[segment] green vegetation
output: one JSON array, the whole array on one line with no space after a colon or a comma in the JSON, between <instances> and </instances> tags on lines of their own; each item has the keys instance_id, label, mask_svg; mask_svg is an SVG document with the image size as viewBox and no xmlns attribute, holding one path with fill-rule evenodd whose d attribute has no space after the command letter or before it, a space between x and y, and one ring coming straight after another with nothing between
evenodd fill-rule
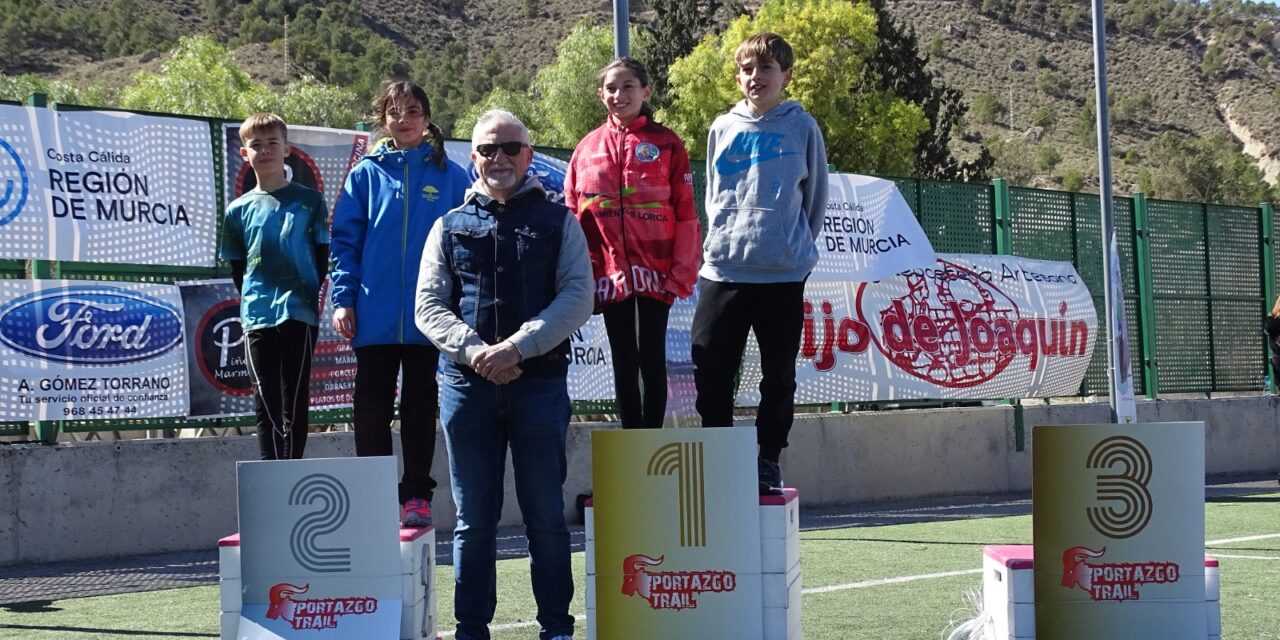
<instances>
[{"instance_id":1,"label":"green vegetation","mask_svg":"<svg viewBox=\"0 0 1280 640\"><path fill-rule=\"evenodd\" d=\"M915 168L915 148L921 134L930 128L922 107L865 82L863 71L876 46L876 14L868 6L840 0L766 0L754 19L744 16L735 20L722 34L705 38L686 56L673 63L669 76L671 105L658 116L682 136L695 158L705 154L705 134L714 118L742 98L734 82L736 66L732 55L738 44L753 32L774 31L787 39L797 53L792 81L784 96L799 101L822 127L830 162L847 171L909 176Z\"/></svg>"},{"instance_id":2,"label":"green vegetation","mask_svg":"<svg viewBox=\"0 0 1280 640\"><path fill-rule=\"evenodd\" d=\"M189 37L183 39L160 73L141 72L120 94L120 106L130 109L168 113L239 119L258 111L270 111L281 115L286 121L313 125L352 128L358 120L357 98L353 92L307 78L292 82L283 94L276 94L265 86L255 83L239 69L223 47L207 37Z\"/></svg>"},{"instance_id":3,"label":"green vegetation","mask_svg":"<svg viewBox=\"0 0 1280 640\"><path fill-rule=\"evenodd\" d=\"M1078 192L1083 188L1085 181L1085 175L1080 170L1074 169L1069 169L1063 175L1061 181L1062 189L1066 191Z\"/></svg>"},{"instance_id":4,"label":"green vegetation","mask_svg":"<svg viewBox=\"0 0 1280 640\"><path fill-rule=\"evenodd\" d=\"M1048 173L1052 171L1063 159L1061 154L1054 146L1040 146L1036 152L1036 167L1042 172Z\"/></svg>"},{"instance_id":5,"label":"green vegetation","mask_svg":"<svg viewBox=\"0 0 1280 640\"><path fill-rule=\"evenodd\" d=\"M1001 118L1007 114L1007 108L1003 102L993 95L989 93L980 93L973 100L971 107L971 111L975 120L978 122L986 124L995 124Z\"/></svg>"},{"instance_id":6,"label":"green vegetation","mask_svg":"<svg viewBox=\"0 0 1280 640\"><path fill-rule=\"evenodd\" d=\"M1141 172L1139 182L1140 190L1152 198L1255 206L1271 195L1261 173L1252 160L1240 152L1238 146L1223 134L1201 140L1174 132L1165 132L1152 145L1149 167Z\"/></svg>"},{"instance_id":7,"label":"green vegetation","mask_svg":"<svg viewBox=\"0 0 1280 640\"><path fill-rule=\"evenodd\" d=\"M0 59L7 60L6 66L38 66L41 52L56 48L70 49L87 55L113 57L136 54L152 49L165 49L173 44L175 29L170 19L141 14L137 0L112 0L106 11L68 7L42 0L0 0Z\"/></svg>"}]
</instances>

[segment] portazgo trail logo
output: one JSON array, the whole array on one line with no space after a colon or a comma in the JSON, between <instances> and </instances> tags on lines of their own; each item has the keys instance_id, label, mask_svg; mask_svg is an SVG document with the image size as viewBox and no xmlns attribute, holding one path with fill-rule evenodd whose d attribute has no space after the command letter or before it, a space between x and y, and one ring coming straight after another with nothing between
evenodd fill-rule
<instances>
[{"instance_id":1,"label":"portazgo trail logo","mask_svg":"<svg viewBox=\"0 0 1280 640\"><path fill-rule=\"evenodd\" d=\"M1093 601L1111 601L1140 600L1140 593L1138 587L1145 584L1166 584L1178 582L1181 569L1177 563L1170 562L1106 563L1091 564L1086 559L1103 557L1107 549L1095 550L1080 546L1068 548L1063 554L1063 575L1060 586L1071 588L1079 588L1087 593Z\"/></svg>"},{"instance_id":2,"label":"portazgo trail logo","mask_svg":"<svg viewBox=\"0 0 1280 640\"><path fill-rule=\"evenodd\" d=\"M268 593L269 601L266 617L272 620L279 619L289 623L294 630L320 630L337 628L340 616L372 614L378 610L378 599L366 596L332 598L294 599L295 595L306 593L309 589L309 584L298 586L287 583L279 583L270 588Z\"/></svg>"},{"instance_id":3,"label":"portazgo trail logo","mask_svg":"<svg viewBox=\"0 0 1280 640\"><path fill-rule=\"evenodd\" d=\"M736 574L730 571L648 571L647 567L659 566L666 556L655 558L636 553L624 559L621 593L627 596L639 596L648 601L652 609L684 610L696 608L698 604L697 596L702 593L733 592L736 587Z\"/></svg>"},{"instance_id":4,"label":"portazgo trail logo","mask_svg":"<svg viewBox=\"0 0 1280 640\"><path fill-rule=\"evenodd\" d=\"M182 324L179 312L167 303L135 291L107 286L70 286L28 294L0 307L0 343L16 351L39 359L62 363L103 365L129 363L153 358L169 351L182 342Z\"/></svg>"},{"instance_id":5,"label":"portazgo trail logo","mask_svg":"<svg viewBox=\"0 0 1280 640\"><path fill-rule=\"evenodd\" d=\"M11 145L5 140L0 137L0 226L5 225L20 214L29 194L30 184L29 175L20 157Z\"/></svg>"}]
</instances>

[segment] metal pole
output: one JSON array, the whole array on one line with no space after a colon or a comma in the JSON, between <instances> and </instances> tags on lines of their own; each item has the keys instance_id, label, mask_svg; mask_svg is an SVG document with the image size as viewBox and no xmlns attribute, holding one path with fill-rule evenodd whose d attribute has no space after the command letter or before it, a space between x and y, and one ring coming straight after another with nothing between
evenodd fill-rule
<instances>
[{"instance_id":1,"label":"metal pole","mask_svg":"<svg viewBox=\"0 0 1280 640\"><path fill-rule=\"evenodd\" d=\"M628 0L613 0L615 47L615 57L621 58L629 55L629 4Z\"/></svg>"},{"instance_id":2,"label":"metal pole","mask_svg":"<svg viewBox=\"0 0 1280 640\"><path fill-rule=\"evenodd\" d=\"M1104 307L1107 324L1109 388L1112 422L1128 422L1135 419L1133 388L1129 358L1127 328L1118 314L1123 313L1123 295L1120 289L1114 222L1107 94L1105 31L1105 19L1103 0L1092 0L1097 128L1098 145L1104 290Z\"/></svg>"}]
</instances>

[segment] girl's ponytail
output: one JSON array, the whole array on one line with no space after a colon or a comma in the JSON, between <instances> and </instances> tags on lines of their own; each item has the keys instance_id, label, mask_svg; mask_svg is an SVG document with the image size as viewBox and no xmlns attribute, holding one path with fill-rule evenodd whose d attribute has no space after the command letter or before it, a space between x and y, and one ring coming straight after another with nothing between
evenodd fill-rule
<instances>
[{"instance_id":1,"label":"girl's ponytail","mask_svg":"<svg viewBox=\"0 0 1280 640\"><path fill-rule=\"evenodd\" d=\"M442 170L446 168L446 159L445 138L443 132L436 123L433 121L428 124L427 129L432 141L433 148L431 158L434 163Z\"/></svg>"}]
</instances>

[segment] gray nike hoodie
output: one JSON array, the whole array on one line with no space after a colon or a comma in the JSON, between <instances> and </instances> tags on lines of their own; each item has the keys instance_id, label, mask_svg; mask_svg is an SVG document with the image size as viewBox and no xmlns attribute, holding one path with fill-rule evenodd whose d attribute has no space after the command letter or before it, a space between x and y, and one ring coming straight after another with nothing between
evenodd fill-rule
<instances>
[{"instance_id":1,"label":"gray nike hoodie","mask_svg":"<svg viewBox=\"0 0 1280 640\"><path fill-rule=\"evenodd\" d=\"M706 205L708 231L703 248L704 256L700 276L718 282L762 283L795 282L802 281L818 262L816 242L825 215L828 184L827 160L823 136L814 119L795 101L786 101L758 117L745 99L714 121L708 136Z\"/></svg>"}]
</instances>

